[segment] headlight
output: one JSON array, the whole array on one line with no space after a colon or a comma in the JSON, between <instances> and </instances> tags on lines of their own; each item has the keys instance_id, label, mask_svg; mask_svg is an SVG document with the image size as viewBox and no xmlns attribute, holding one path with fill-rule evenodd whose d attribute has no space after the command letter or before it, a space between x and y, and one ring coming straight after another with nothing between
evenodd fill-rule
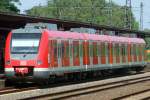
<instances>
[{"instance_id":1,"label":"headlight","mask_svg":"<svg viewBox=\"0 0 150 100\"><path fill-rule=\"evenodd\" d=\"M37 64L40 65L42 64L42 61L41 60L37 60Z\"/></svg>"},{"instance_id":2,"label":"headlight","mask_svg":"<svg viewBox=\"0 0 150 100\"><path fill-rule=\"evenodd\" d=\"M10 65L10 60L7 60L6 63L6 65Z\"/></svg>"}]
</instances>

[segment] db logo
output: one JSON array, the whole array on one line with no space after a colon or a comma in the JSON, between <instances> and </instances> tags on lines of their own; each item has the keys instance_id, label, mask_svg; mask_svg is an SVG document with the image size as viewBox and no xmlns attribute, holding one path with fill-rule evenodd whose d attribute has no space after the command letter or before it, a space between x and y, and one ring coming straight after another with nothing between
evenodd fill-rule
<instances>
[{"instance_id":1,"label":"db logo","mask_svg":"<svg viewBox=\"0 0 150 100\"><path fill-rule=\"evenodd\" d=\"M26 61L22 61L21 60L20 65L24 65L22 66L27 65L27 62Z\"/></svg>"}]
</instances>

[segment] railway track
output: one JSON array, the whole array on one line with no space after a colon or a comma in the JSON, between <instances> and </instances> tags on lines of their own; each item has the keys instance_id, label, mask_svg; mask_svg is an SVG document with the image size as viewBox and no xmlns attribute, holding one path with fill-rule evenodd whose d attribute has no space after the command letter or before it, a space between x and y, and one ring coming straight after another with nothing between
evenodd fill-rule
<instances>
[{"instance_id":1,"label":"railway track","mask_svg":"<svg viewBox=\"0 0 150 100\"><path fill-rule=\"evenodd\" d=\"M0 89L0 95L6 94L19 92L33 90L38 88L36 87L27 87L25 88L26 87L22 88L9 87L5 87L7 88Z\"/></svg>"},{"instance_id":2,"label":"railway track","mask_svg":"<svg viewBox=\"0 0 150 100\"><path fill-rule=\"evenodd\" d=\"M112 89L112 90L116 88L123 87L129 85L137 84L139 83L146 82L150 81L150 72L148 75L144 76L141 76L148 73L147 71L147 73L143 73L135 75L127 76L123 77L123 79L121 79L122 77L115 78L111 79L102 80L97 82L98 81L83 83L73 84L65 86L65 85L58 87L52 87L52 86L49 88L41 88L35 87L19 88L9 87L2 89L0 89L0 99L7 99L12 97L16 99L37 99L41 100L46 99L66 99L75 97L80 96L85 94L89 94L98 92ZM135 92L135 94L134 93L118 97L115 97L114 100L123 99L131 96L134 95L138 94L142 93L142 91L137 91L139 92ZM143 92L148 92L150 90L143 90ZM23 94L25 96L19 96ZM40 93L41 91L41 94L37 94ZM31 94L33 93L34 95ZM147 96L146 98L148 98ZM136 77L137 76L139 77ZM131 77L133 78L130 78ZM108 80L110 81L107 81ZM46 91L48 92L45 92Z\"/></svg>"},{"instance_id":3,"label":"railway track","mask_svg":"<svg viewBox=\"0 0 150 100\"><path fill-rule=\"evenodd\" d=\"M114 100L150 100L150 89L144 89L146 90L136 92L123 96L118 97L113 99Z\"/></svg>"},{"instance_id":4,"label":"railway track","mask_svg":"<svg viewBox=\"0 0 150 100\"><path fill-rule=\"evenodd\" d=\"M37 99L42 100L42 99L46 100L47 99L54 99L54 100L58 99L56 100L60 99L58 100L62 99L66 99L82 95L91 93L95 92L102 91L110 89L112 89L125 86L133 84L136 84L140 82L141 84L141 82L150 81L150 76L146 76L146 77L137 78L133 79L125 80L117 82L114 82L106 84L101 85L91 86L87 87L89 86L83 88L79 88L71 90L61 92L49 94L47 95L40 96L29 98L26 99L34 99L32 100ZM119 99L119 97L113 100L119 100L124 97L120 97ZM129 94L128 96L130 96Z\"/></svg>"}]
</instances>

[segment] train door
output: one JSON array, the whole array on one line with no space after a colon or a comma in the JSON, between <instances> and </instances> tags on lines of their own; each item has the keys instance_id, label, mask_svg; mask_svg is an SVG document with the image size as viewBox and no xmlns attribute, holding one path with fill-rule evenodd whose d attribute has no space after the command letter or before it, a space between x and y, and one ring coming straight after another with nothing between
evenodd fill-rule
<instances>
[{"instance_id":1,"label":"train door","mask_svg":"<svg viewBox=\"0 0 150 100\"><path fill-rule=\"evenodd\" d=\"M89 65L90 64L89 53L89 42L85 40L84 42L83 40L83 65Z\"/></svg>"},{"instance_id":2,"label":"train door","mask_svg":"<svg viewBox=\"0 0 150 100\"><path fill-rule=\"evenodd\" d=\"M116 64L116 52L117 52L116 48L116 44L115 43L111 44L113 45L113 63Z\"/></svg>"},{"instance_id":3,"label":"train door","mask_svg":"<svg viewBox=\"0 0 150 100\"><path fill-rule=\"evenodd\" d=\"M90 57L89 55L90 59L90 65L93 66L93 41L91 39L89 42L89 53Z\"/></svg>"},{"instance_id":4,"label":"train door","mask_svg":"<svg viewBox=\"0 0 150 100\"><path fill-rule=\"evenodd\" d=\"M145 46L146 45L142 44L142 61L146 61L146 60L147 56L146 58Z\"/></svg>"},{"instance_id":5,"label":"train door","mask_svg":"<svg viewBox=\"0 0 150 100\"><path fill-rule=\"evenodd\" d=\"M99 40L97 43L98 48L97 53L98 51L98 64L101 64L101 42Z\"/></svg>"},{"instance_id":6,"label":"train door","mask_svg":"<svg viewBox=\"0 0 150 100\"><path fill-rule=\"evenodd\" d=\"M80 47L79 45L79 54L80 62L80 66L83 66L83 41L81 39L79 42Z\"/></svg>"},{"instance_id":7,"label":"train door","mask_svg":"<svg viewBox=\"0 0 150 100\"><path fill-rule=\"evenodd\" d=\"M79 53L80 49L79 48L79 41L77 40L75 41L73 41L73 66L80 66L80 62Z\"/></svg>"},{"instance_id":8,"label":"train door","mask_svg":"<svg viewBox=\"0 0 150 100\"><path fill-rule=\"evenodd\" d=\"M125 44L122 44L122 62L125 63L126 63L126 49Z\"/></svg>"},{"instance_id":9,"label":"train door","mask_svg":"<svg viewBox=\"0 0 150 100\"><path fill-rule=\"evenodd\" d=\"M131 62L134 62L134 53L133 44L131 44Z\"/></svg>"},{"instance_id":10,"label":"train door","mask_svg":"<svg viewBox=\"0 0 150 100\"><path fill-rule=\"evenodd\" d=\"M70 66L73 66L73 42L71 38L69 41L69 49L70 53L69 51L70 55L69 53L70 57Z\"/></svg>"},{"instance_id":11,"label":"train door","mask_svg":"<svg viewBox=\"0 0 150 100\"><path fill-rule=\"evenodd\" d=\"M120 53L119 51L120 55L119 53L120 57L120 62L122 65L123 61L122 63L123 60L122 49L122 44L119 44L119 49Z\"/></svg>"},{"instance_id":12,"label":"train door","mask_svg":"<svg viewBox=\"0 0 150 100\"><path fill-rule=\"evenodd\" d=\"M128 46L129 45L125 44L125 62L128 63Z\"/></svg>"},{"instance_id":13,"label":"train door","mask_svg":"<svg viewBox=\"0 0 150 100\"><path fill-rule=\"evenodd\" d=\"M139 62L139 44L136 45L136 51L137 49L136 53L137 51L137 62Z\"/></svg>"},{"instance_id":14,"label":"train door","mask_svg":"<svg viewBox=\"0 0 150 100\"><path fill-rule=\"evenodd\" d=\"M49 40L49 50L48 59L49 67L58 67L58 51L57 40Z\"/></svg>"},{"instance_id":15,"label":"train door","mask_svg":"<svg viewBox=\"0 0 150 100\"><path fill-rule=\"evenodd\" d=\"M139 48L139 61L142 61L142 45L140 43Z\"/></svg>"},{"instance_id":16,"label":"train door","mask_svg":"<svg viewBox=\"0 0 150 100\"><path fill-rule=\"evenodd\" d=\"M69 52L69 40L61 40L61 51L62 55L61 58L62 66L65 67L70 66L70 61L69 58L70 60L69 54L70 50Z\"/></svg>"},{"instance_id":17,"label":"train door","mask_svg":"<svg viewBox=\"0 0 150 100\"><path fill-rule=\"evenodd\" d=\"M101 46L100 44L101 48L101 64L106 64L106 51L105 42L101 42Z\"/></svg>"},{"instance_id":18,"label":"train door","mask_svg":"<svg viewBox=\"0 0 150 100\"><path fill-rule=\"evenodd\" d=\"M131 61L131 44L127 44L128 50L127 48L128 56L128 63L132 62Z\"/></svg>"},{"instance_id":19,"label":"train door","mask_svg":"<svg viewBox=\"0 0 150 100\"><path fill-rule=\"evenodd\" d=\"M138 60L138 50L137 46L139 45L135 44L136 52L136 63Z\"/></svg>"},{"instance_id":20,"label":"train door","mask_svg":"<svg viewBox=\"0 0 150 100\"><path fill-rule=\"evenodd\" d=\"M146 54L145 50L146 52L145 45L144 43L143 47L144 59L145 62L147 59L147 52Z\"/></svg>"},{"instance_id":21,"label":"train door","mask_svg":"<svg viewBox=\"0 0 150 100\"><path fill-rule=\"evenodd\" d=\"M116 50L116 63L120 63L120 50L119 43L114 44L117 46L115 46Z\"/></svg>"},{"instance_id":22,"label":"train door","mask_svg":"<svg viewBox=\"0 0 150 100\"><path fill-rule=\"evenodd\" d=\"M137 56L136 52L137 54L136 50L137 52L136 48L136 44L133 44L133 49L134 53L133 51L134 58L133 56L134 59L134 62L138 61L137 60Z\"/></svg>"},{"instance_id":23,"label":"train door","mask_svg":"<svg viewBox=\"0 0 150 100\"><path fill-rule=\"evenodd\" d=\"M106 49L105 53L106 57L105 55L106 59L106 64L109 64L109 60L108 62L109 58L109 54L108 56L109 50L108 49L109 43L107 41L105 44L105 51Z\"/></svg>"},{"instance_id":24,"label":"train door","mask_svg":"<svg viewBox=\"0 0 150 100\"><path fill-rule=\"evenodd\" d=\"M61 39L59 39L57 40L58 44L57 42L58 54L58 67L62 67L62 58L61 60L62 56L62 52L61 43Z\"/></svg>"},{"instance_id":25,"label":"train door","mask_svg":"<svg viewBox=\"0 0 150 100\"><path fill-rule=\"evenodd\" d=\"M97 65L98 63L98 47L97 42L93 42L93 65Z\"/></svg>"},{"instance_id":26,"label":"train door","mask_svg":"<svg viewBox=\"0 0 150 100\"><path fill-rule=\"evenodd\" d=\"M108 63L111 64L113 63L113 47L112 43L108 43Z\"/></svg>"}]
</instances>

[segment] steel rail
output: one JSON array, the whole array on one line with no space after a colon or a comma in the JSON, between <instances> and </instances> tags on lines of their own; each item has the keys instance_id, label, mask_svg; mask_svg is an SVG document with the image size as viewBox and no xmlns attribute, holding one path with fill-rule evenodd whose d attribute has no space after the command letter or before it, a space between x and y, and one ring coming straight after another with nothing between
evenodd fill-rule
<instances>
[{"instance_id":1,"label":"steel rail","mask_svg":"<svg viewBox=\"0 0 150 100\"><path fill-rule=\"evenodd\" d=\"M146 81L150 81L150 76L147 76L145 77L138 78L127 80L116 82L114 82L106 84L99 85L93 86L88 87L87 85L87 87L75 89L61 92L53 93L45 95L39 96L28 98L25 99L63 99L77 96L81 95L88 94L92 93L106 90L111 89L112 89L125 86L129 85L134 84L140 83Z\"/></svg>"}]
</instances>

